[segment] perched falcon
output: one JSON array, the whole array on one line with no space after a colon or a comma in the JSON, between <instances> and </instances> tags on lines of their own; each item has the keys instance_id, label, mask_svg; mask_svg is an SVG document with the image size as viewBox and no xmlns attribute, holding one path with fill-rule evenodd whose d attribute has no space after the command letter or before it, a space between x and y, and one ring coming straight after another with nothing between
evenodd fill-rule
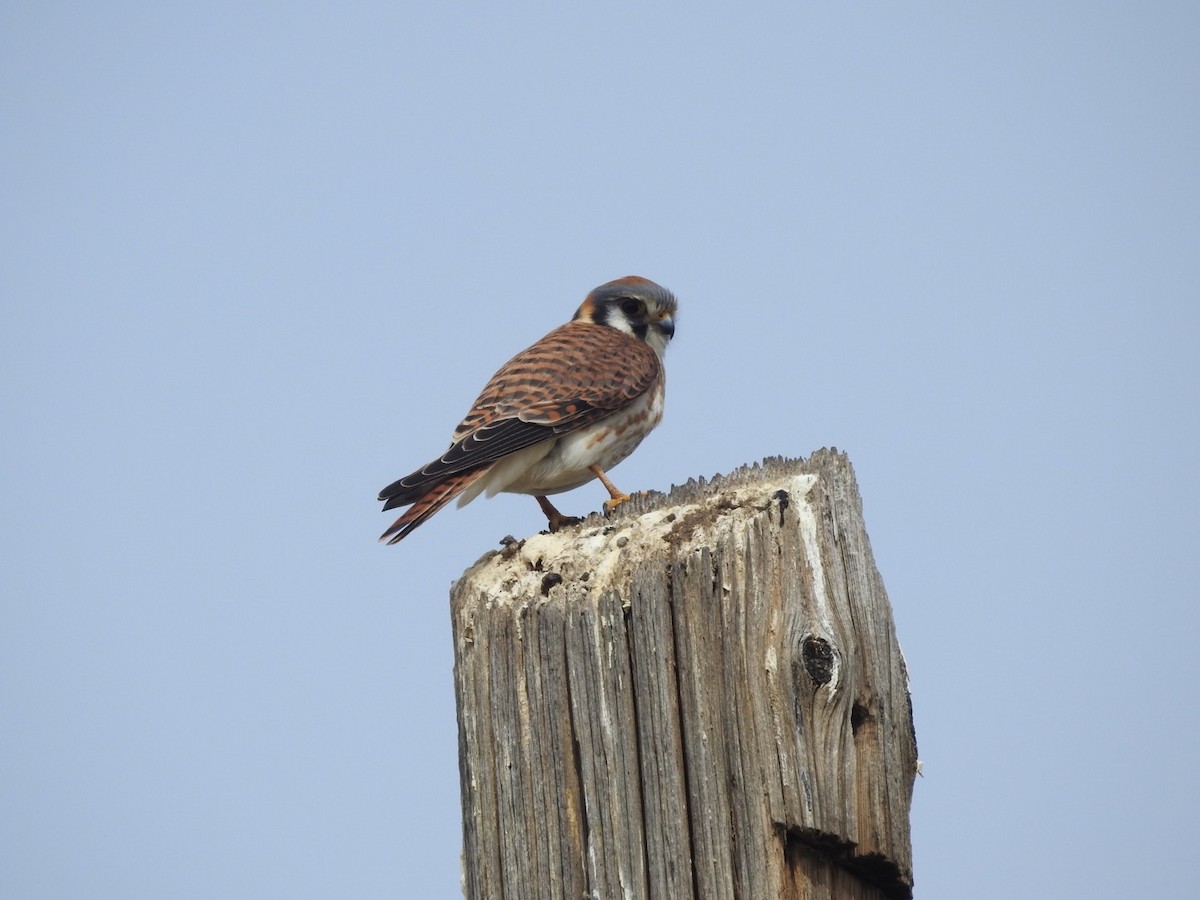
<instances>
[{"instance_id":1,"label":"perched falcon","mask_svg":"<svg viewBox=\"0 0 1200 900\"><path fill-rule=\"evenodd\" d=\"M452 436L451 447L437 459L380 491L383 510L412 505L380 538L391 544L401 540L457 496L460 507L485 491L489 497L501 491L534 495L554 530L579 520L562 515L547 499L547 495L571 490L597 477L612 498L603 504L607 513L629 498L610 482L604 473L626 458L661 420L664 400L664 351L675 330L676 299L668 290L645 278L630 276L599 286L586 297L572 319L511 359L491 379Z\"/></svg>"}]
</instances>

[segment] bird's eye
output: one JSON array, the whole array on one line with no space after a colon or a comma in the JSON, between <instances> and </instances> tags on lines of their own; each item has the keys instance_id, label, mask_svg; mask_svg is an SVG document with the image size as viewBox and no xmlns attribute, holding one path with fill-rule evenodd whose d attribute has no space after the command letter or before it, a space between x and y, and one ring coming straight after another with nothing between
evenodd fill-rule
<instances>
[{"instance_id":1,"label":"bird's eye","mask_svg":"<svg viewBox=\"0 0 1200 900\"><path fill-rule=\"evenodd\" d=\"M624 314L628 316L634 316L639 314L642 310L642 305L641 301L633 299L627 299L622 301L621 308Z\"/></svg>"}]
</instances>

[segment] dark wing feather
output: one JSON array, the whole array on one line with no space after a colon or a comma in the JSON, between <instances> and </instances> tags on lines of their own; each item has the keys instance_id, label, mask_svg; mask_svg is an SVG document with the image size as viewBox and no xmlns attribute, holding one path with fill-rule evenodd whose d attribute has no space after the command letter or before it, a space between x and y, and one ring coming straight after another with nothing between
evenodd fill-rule
<instances>
[{"instance_id":1,"label":"dark wing feather","mask_svg":"<svg viewBox=\"0 0 1200 900\"><path fill-rule=\"evenodd\" d=\"M411 503L426 493L431 485L451 475L480 468L509 454L548 439L547 429L541 425L521 422L517 419L506 419L472 433L451 446L444 455L380 491L379 499L385 501L384 511Z\"/></svg>"},{"instance_id":2,"label":"dark wing feather","mask_svg":"<svg viewBox=\"0 0 1200 900\"><path fill-rule=\"evenodd\" d=\"M428 492L416 499L412 506L381 535L380 540L392 544L397 543L428 519L485 473L486 469L481 469L453 476L430 488Z\"/></svg>"},{"instance_id":3,"label":"dark wing feather","mask_svg":"<svg viewBox=\"0 0 1200 900\"><path fill-rule=\"evenodd\" d=\"M493 377L454 434L452 446L438 459L390 485L379 494L385 510L411 503L424 494L429 485L447 477L489 465L510 454L593 423L622 408L648 390L661 373L661 363L652 348L644 342L614 328L583 321L571 321L512 358Z\"/></svg>"}]
</instances>

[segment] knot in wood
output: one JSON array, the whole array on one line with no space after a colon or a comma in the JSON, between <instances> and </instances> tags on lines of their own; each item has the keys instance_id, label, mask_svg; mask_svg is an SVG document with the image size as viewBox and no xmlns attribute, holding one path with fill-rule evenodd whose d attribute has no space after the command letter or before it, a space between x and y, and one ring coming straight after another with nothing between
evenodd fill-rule
<instances>
[{"instance_id":1,"label":"knot in wood","mask_svg":"<svg viewBox=\"0 0 1200 900\"><path fill-rule=\"evenodd\" d=\"M801 648L801 655L805 669L813 682L819 685L828 684L831 680L835 656L833 648L825 639L812 635L808 635L803 640Z\"/></svg>"}]
</instances>

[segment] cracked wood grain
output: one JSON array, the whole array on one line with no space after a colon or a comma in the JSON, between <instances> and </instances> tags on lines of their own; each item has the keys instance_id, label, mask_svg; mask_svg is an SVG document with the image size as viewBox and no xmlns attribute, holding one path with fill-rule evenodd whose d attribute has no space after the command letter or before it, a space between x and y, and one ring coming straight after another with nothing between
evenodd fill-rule
<instances>
[{"instance_id":1,"label":"cracked wood grain","mask_svg":"<svg viewBox=\"0 0 1200 900\"><path fill-rule=\"evenodd\" d=\"M908 814L917 762L907 678L887 597L872 557L852 468L844 454L821 450L807 460L773 459L709 481L692 481L665 494L640 495L609 519L595 517L556 535L539 535L484 557L452 587L464 831L463 886L467 898L671 898L831 898L910 898L913 890Z\"/></svg>"}]
</instances>

